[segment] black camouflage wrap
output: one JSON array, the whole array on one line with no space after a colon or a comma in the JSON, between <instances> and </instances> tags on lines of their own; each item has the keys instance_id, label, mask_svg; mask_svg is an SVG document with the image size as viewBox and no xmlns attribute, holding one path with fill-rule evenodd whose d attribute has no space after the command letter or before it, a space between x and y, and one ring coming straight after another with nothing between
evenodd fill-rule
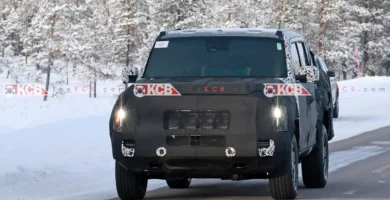
<instances>
[{"instance_id":1,"label":"black camouflage wrap","mask_svg":"<svg viewBox=\"0 0 390 200\"><path fill-rule=\"evenodd\" d=\"M153 172L149 172L149 178L162 178L170 174L191 174L191 177L205 178L220 177L232 172L232 165L238 163L246 163L246 170L239 172L243 174L262 174L270 172L285 161L286 153L290 153L287 147L291 140L291 135L295 133L295 121L299 121L298 141L303 149L315 144L315 134L311 134L316 132L317 110L315 103L315 95L310 97L284 96L266 97L263 91L265 83L296 83L290 55L291 46L289 42L290 36L284 34L288 74L285 79L234 78L211 78L189 79L182 78L168 79L147 79L141 78L135 83L169 83L180 92L181 96L145 96L141 98L136 97L133 92L134 85L130 86L119 97L113 108L109 123L110 136L112 143L113 157L124 166L140 173L149 168L151 163L163 163L163 169ZM228 130L199 130L195 131L165 130L163 124L163 113L169 110L217 110L230 111L230 125ZM226 139L226 146L205 148L199 147L187 147L167 146L166 141L167 136L174 135L223 135ZM271 109L276 106L286 108L287 130L278 132L273 129L274 120ZM124 132L114 132L113 127L113 115L118 108L123 108L127 114L124 124ZM271 157L260 158L258 148L258 140L269 139L273 142ZM135 147L134 158L125 158L122 154L122 143L125 140L135 141ZM211 93L203 91L205 87L224 87L224 92L219 91ZM308 83L302 84L311 94L315 94L316 84ZM166 149L166 157L156 157L156 150L162 147ZM225 152L228 147L234 148L235 156L228 158ZM172 166L178 160L188 164L183 168L176 168ZM128 76L132 70L123 70L123 76ZM196 168L197 172L191 171ZM204 166L209 164L209 168Z\"/></svg>"},{"instance_id":2,"label":"black camouflage wrap","mask_svg":"<svg viewBox=\"0 0 390 200\"><path fill-rule=\"evenodd\" d=\"M167 150L167 157L158 159L163 163L168 159L184 159L193 158L209 160L226 158L225 151L227 147L233 147L236 152L235 157L228 160L221 160L222 163L227 161L226 168L235 162L248 159L247 163L249 170L254 169L267 171L283 162L287 152L285 148L290 140L288 136L294 128L294 119L298 119L299 114L296 105L295 96L267 98L263 93L264 83L282 83L282 81L274 79L243 79L221 80L208 78L191 81L176 81L169 79L151 80L141 79L136 83L171 83L183 96L171 96L161 97L147 96L139 98L133 94L133 85L120 95L110 118L110 134L112 141L113 157L124 165L134 170L138 171L148 167L151 158L156 157L156 149L164 146ZM230 126L228 130L189 131L167 130L163 129L163 113L168 110L226 110L230 112ZM172 147L165 145L166 137L170 135L187 135L185 134L214 135L224 135L226 139L226 147L219 147L201 148ZM287 108L288 122L287 131L275 132L272 127L273 122L272 109L275 104ZM258 139L273 139L275 148L273 156L263 161L258 155L257 143ZM124 124L124 133L114 132L112 128L114 110L120 107L124 108L127 112L127 117ZM123 140L134 140L136 143L135 158L123 158L121 146ZM224 92L206 95L203 89L207 86L221 86L225 88ZM260 163L264 168L259 168ZM136 163L131 159L137 159Z\"/></svg>"}]
</instances>

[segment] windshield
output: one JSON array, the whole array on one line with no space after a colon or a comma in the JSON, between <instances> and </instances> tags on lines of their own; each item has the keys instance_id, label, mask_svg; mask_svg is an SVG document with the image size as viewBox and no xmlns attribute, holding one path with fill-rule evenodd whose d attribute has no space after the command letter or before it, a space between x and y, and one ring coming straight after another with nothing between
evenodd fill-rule
<instances>
[{"instance_id":1,"label":"windshield","mask_svg":"<svg viewBox=\"0 0 390 200\"><path fill-rule=\"evenodd\" d=\"M247 37L200 37L192 38L177 38L164 41L157 41L153 49L146 67L144 77L150 78L167 77L250 77L273 78L283 78L287 77L287 72L284 45L282 40L269 38Z\"/></svg>"}]
</instances>

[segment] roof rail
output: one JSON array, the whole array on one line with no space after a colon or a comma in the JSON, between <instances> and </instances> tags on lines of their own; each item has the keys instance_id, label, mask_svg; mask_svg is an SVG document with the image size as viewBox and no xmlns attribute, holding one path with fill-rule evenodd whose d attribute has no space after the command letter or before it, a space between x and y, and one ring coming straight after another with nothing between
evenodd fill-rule
<instances>
[{"instance_id":1,"label":"roof rail","mask_svg":"<svg viewBox=\"0 0 390 200\"><path fill-rule=\"evenodd\" d=\"M279 23L270 23L268 26L268 28L275 29L281 29L285 28L285 24L283 23L277 22Z\"/></svg>"},{"instance_id":2,"label":"roof rail","mask_svg":"<svg viewBox=\"0 0 390 200\"><path fill-rule=\"evenodd\" d=\"M294 29L290 28L282 28L284 29L280 29L278 30L285 31L296 31Z\"/></svg>"},{"instance_id":3,"label":"roof rail","mask_svg":"<svg viewBox=\"0 0 390 200\"><path fill-rule=\"evenodd\" d=\"M283 29L278 29L276 33L276 34L278 37L283 38L283 32L293 32L295 34L300 34L298 33L293 29L289 28L285 28Z\"/></svg>"},{"instance_id":4,"label":"roof rail","mask_svg":"<svg viewBox=\"0 0 390 200\"><path fill-rule=\"evenodd\" d=\"M161 31L159 35L159 37L165 36L166 35L166 31Z\"/></svg>"},{"instance_id":5,"label":"roof rail","mask_svg":"<svg viewBox=\"0 0 390 200\"><path fill-rule=\"evenodd\" d=\"M276 34L280 39L283 38L283 32L280 30L279 29L276 33Z\"/></svg>"},{"instance_id":6,"label":"roof rail","mask_svg":"<svg viewBox=\"0 0 390 200\"><path fill-rule=\"evenodd\" d=\"M176 29L168 29L161 31L158 37L159 38L160 38L166 35L168 31L169 32L170 31L183 30L179 28Z\"/></svg>"}]
</instances>

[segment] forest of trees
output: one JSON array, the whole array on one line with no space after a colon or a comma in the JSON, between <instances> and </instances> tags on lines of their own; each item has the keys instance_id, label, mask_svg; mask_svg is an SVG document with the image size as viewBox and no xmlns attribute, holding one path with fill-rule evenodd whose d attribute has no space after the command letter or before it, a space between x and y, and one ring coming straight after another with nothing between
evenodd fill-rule
<instances>
[{"instance_id":1,"label":"forest of trees","mask_svg":"<svg viewBox=\"0 0 390 200\"><path fill-rule=\"evenodd\" d=\"M323 56L331 69L335 70L338 74L356 76L356 47L359 52L360 64L365 67L363 73L367 75L389 75L390 63L390 1L386 0L0 0L0 71L7 72L7 77L18 77L25 65L15 64L15 58L22 58L27 63L35 63L37 74L68 67L68 63L77 63L77 67L82 68L81 78L114 79L125 66L143 66L151 44L160 31L167 29L185 29L215 27L262 27L276 23L283 23L301 33L306 39L316 54ZM59 61L64 65L52 65Z\"/></svg>"}]
</instances>

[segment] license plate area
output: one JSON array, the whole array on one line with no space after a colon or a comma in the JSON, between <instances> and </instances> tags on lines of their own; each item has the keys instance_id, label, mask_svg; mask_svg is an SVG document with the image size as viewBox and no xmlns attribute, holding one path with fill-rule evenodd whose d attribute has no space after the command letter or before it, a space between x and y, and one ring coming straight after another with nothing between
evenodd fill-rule
<instances>
[{"instance_id":1,"label":"license plate area","mask_svg":"<svg viewBox=\"0 0 390 200\"><path fill-rule=\"evenodd\" d=\"M205 130L228 130L230 125L230 114L228 111L200 110L191 111L187 110L173 110L164 112L163 123L164 129L169 130L184 130L188 131Z\"/></svg>"}]
</instances>

